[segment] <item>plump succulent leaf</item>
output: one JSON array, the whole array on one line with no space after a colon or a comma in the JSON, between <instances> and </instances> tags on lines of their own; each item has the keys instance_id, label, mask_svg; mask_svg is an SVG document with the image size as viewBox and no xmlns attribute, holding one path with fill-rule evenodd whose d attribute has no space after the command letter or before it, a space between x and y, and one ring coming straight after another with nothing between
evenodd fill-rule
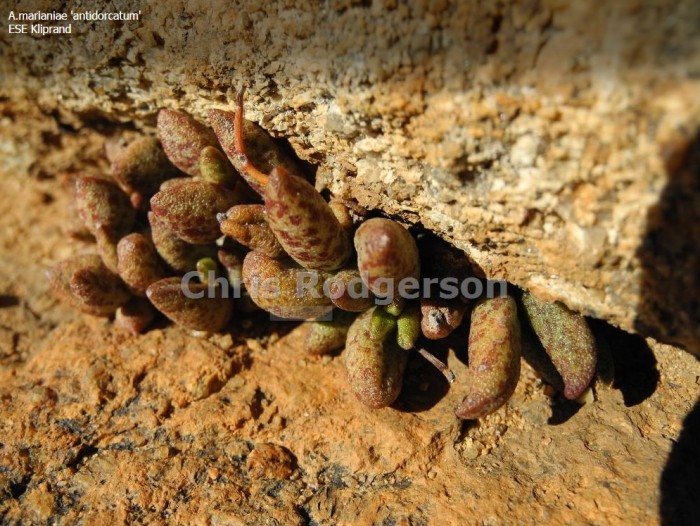
<instances>
[{"instance_id":1,"label":"plump succulent leaf","mask_svg":"<svg viewBox=\"0 0 700 526\"><path fill-rule=\"evenodd\" d=\"M516 388L520 373L521 337L516 304L512 297L507 296L479 300L472 311L468 346L469 364L467 383L467 393L455 414L462 419L476 419L490 414L507 402Z\"/></svg>"},{"instance_id":2,"label":"plump succulent leaf","mask_svg":"<svg viewBox=\"0 0 700 526\"><path fill-rule=\"evenodd\" d=\"M175 323L191 330L210 332L220 331L230 319L233 303L231 299L227 297L228 290L220 286L210 286L203 283L195 282L183 283L180 277L172 277L163 279L151 284L146 291L148 298L158 310Z\"/></svg>"},{"instance_id":3,"label":"plump succulent leaf","mask_svg":"<svg viewBox=\"0 0 700 526\"><path fill-rule=\"evenodd\" d=\"M217 148L210 146L206 146L200 153L199 165L202 178L210 182L220 184L228 188L234 188L238 180L238 175L231 164L223 153Z\"/></svg>"},{"instance_id":4,"label":"plump succulent leaf","mask_svg":"<svg viewBox=\"0 0 700 526\"><path fill-rule=\"evenodd\" d=\"M408 353L400 349L393 338L388 338L384 341L373 337L371 327L374 312L374 308L359 315L350 327L347 338L346 348L343 354L349 385L358 400L371 408L381 408L392 404L400 394L405 369L408 357Z\"/></svg>"},{"instance_id":5,"label":"plump succulent leaf","mask_svg":"<svg viewBox=\"0 0 700 526\"><path fill-rule=\"evenodd\" d=\"M333 306L331 300L323 293L323 282L331 275L318 271L304 269L290 259L278 260L253 251L246 255L243 263L242 274L246 288L254 302L262 309L282 318L305 319L313 319L324 315L331 311Z\"/></svg>"},{"instance_id":6,"label":"plump succulent leaf","mask_svg":"<svg viewBox=\"0 0 700 526\"><path fill-rule=\"evenodd\" d=\"M233 206L227 212L218 215L221 232L243 245L253 250L275 259L288 257L267 222L264 206L259 204L242 204Z\"/></svg>"},{"instance_id":7,"label":"plump succulent leaf","mask_svg":"<svg viewBox=\"0 0 700 526\"><path fill-rule=\"evenodd\" d=\"M118 308L115 315L115 324L120 327L135 335L143 333L155 318L156 312L154 308L150 302L142 298L133 298L124 305Z\"/></svg>"},{"instance_id":8,"label":"plump succulent leaf","mask_svg":"<svg viewBox=\"0 0 700 526\"><path fill-rule=\"evenodd\" d=\"M375 298L362 280L358 269L354 268L347 268L339 271L334 274L333 278L328 281L328 293L334 305L340 309L351 312L363 312L375 305Z\"/></svg>"},{"instance_id":9,"label":"plump succulent leaf","mask_svg":"<svg viewBox=\"0 0 700 526\"><path fill-rule=\"evenodd\" d=\"M243 113L242 98L239 97L238 111L239 115L225 110L213 109L208 112L209 121L226 155L236 170L257 193L263 196L265 189L265 184L261 183L260 174L268 174L276 167L282 167L293 173L299 173L299 164L291 157L280 146L267 132L254 122L243 119ZM243 127L241 133L237 135L239 125Z\"/></svg>"},{"instance_id":10,"label":"plump succulent leaf","mask_svg":"<svg viewBox=\"0 0 700 526\"><path fill-rule=\"evenodd\" d=\"M596 372L597 353L595 339L584 317L570 310L560 302L551 303L543 302L529 292L525 292L522 297L522 305L531 325L564 382L564 396L569 399L576 399L583 393L590 383Z\"/></svg>"},{"instance_id":11,"label":"plump succulent leaf","mask_svg":"<svg viewBox=\"0 0 700 526\"><path fill-rule=\"evenodd\" d=\"M115 242L123 235L129 232L134 222L135 212L128 195L114 182L103 178L85 176L77 179L75 185L75 202L78 213L89 231L94 235L99 230Z\"/></svg>"},{"instance_id":12,"label":"plump succulent leaf","mask_svg":"<svg viewBox=\"0 0 700 526\"><path fill-rule=\"evenodd\" d=\"M155 194L151 199L151 209L155 216L180 238L187 242L195 244L205 244L214 242L221 234L216 214L227 211L235 202L235 194L230 190L220 185L200 180L194 180L169 186Z\"/></svg>"},{"instance_id":13,"label":"plump succulent leaf","mask_svg":"<svg viewBox=\"0 0 700 526\"><path fill-rule=\"evenodd\" d=\"M111 316L122 305L127 302L130 296L120 279L106 267L99 256L94 254L74 256L60 262L47 270L47 276L52 289L58 298L72 307L85 313L97 316Z\"/></svg>"},{"instance_id":14,"label":"plump succulent leaf","mask_svg":"<svg viewBox=\"0 0 700 526\"><path fill-rule=\"evenodd\" d=\"M150 239L140 233L131 233L120 240L117 246L118 274L127 285L132 294L144 297L147 289L150 284L167 276L167 270Z\"/></svg>"},{"instance_id":15,"label":"plump succulent leaf","mask_svg":"<svg viewBox=\"0 0 700 526\"><path fill-rule=\"evenodd\" d=\"M288 172L279 166L271 171L264 195L267 221L284 250L304 268L329 271L341 268L349 258L352 248L348 234L338 221L328 204L313 186L305 180Z\"/></svg>"},{"instance_id":16,"label":"plump succulent leaf","mask_svg":"<svg viewBox=\"0 0 700 526\"><path fill-rule=\"evenodd\" d=\"M166 224L155 216L152 212L148 212L148 218L151 228L151 236L155 247L159 255L171 269L178 273L184 273L196 269L196 262L203 257L212 257L216 255L217 249L214 244L198 245L191 244L183 240L170 230Z\"/></svg>"},{"instance_id":17,"label":"plump succulent leaf","mask_svg":"<svg viewBox=\"0 0 700 526\"><path fill-rule=\"evenodd\" d=\"M191 176L201 176L200 165L200 155L202 150L208 146L217 147L218 143L215 136L211 130L184 112L166 109L161 109L158 114L157 121L157 133L165 153L168 158L177 168Z\"/></svg>"},{"instance_id":18,"label":"plump succulent leaf","mask_svg":"<svg viewBox=\"0 0 700 526\"><path fill-rule=\"evenodd\" d=\"M407 230L397 223L391 220L383 218L373 218L364 222L355 233L354 242L357 253L359 270L362 278L373 293L380 297L389 297L396 298L401 297L400 286L403 279L410 278L417 284L420 276L420 260L417 246L415 240Z\"/></svg>"},{"instance_id":19,"label":"plump succulent leaf","mask_svg":"<svg viewBox=\"0 0 700 526\"><path fill-rule=\"evenodd\" d=\"M111 171L114 178L127 194L137 193L145 200L150 199L164 181L175 176L179 173L170 162L164 152L158 139L154 137L139 136L122 148L117 149L111 160Z\"/></svg>"}]
</instances>

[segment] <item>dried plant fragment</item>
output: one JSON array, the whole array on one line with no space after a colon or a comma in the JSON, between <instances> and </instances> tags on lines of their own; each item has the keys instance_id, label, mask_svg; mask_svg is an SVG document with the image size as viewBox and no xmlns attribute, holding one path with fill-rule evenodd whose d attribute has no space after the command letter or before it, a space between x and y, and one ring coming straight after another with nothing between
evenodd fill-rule
<instances>
[{"instance_id":1,"label":"dried plant fragment","mask_svg":"<svg viewBox=\"0 0 700 526\"><path fill-rule=\"evenodd\" d=\"M555 367L560 374L564 382L564 397L575 401L589 385L595 374L596 370L597 355L595 339L584 317L570 310L560 302L550 303L542 302L529 292L525 292L522 297L522 305L533 329L537 335Z\"/></svg>"},{"instance_id":2,"label":"dried plant fragment","mask_svg":"<svg viewBox=\"0 0 700 526\"><path fill-rule=\"evenodd\" d=\"M245 285L252 299L260 308L282 318L309 319L325 315L332 310L332 304L330 300L323 292L323 282L330 276L325 273L302 268L289 259L277 260L256 252L249 252L245 257L242 269L242 273Z\"/></svg>"},{"instance_id":3,"label":"dried plant fragment","mask_svg":"<svg viewBox=\"0 0 700 526\"><path fill-rule=\"evenodd\" d=\"M217 214L228 210L235 202L235 196L232 191L220 185L200 180L195 180L171 186L155 194L151 200L151 210L172 232L185 241L195 244L205 244L213 242L221 236Z\"/></svg>"},{"instance_id":4,"label":"dried plant fragment","mask_svg":"<svg viewBox=\"0 0 700 526\"><path fill-rule=\"evenodd\" d=\"M277 258L286 257L287 255L269 226L266 219L264 206L257 204L244 204L231 207L227 212L218 215L221 232L250 249L261 253L271 258Z\"/></svg>"},{"instance_id":5,"label":"dried plant fragment","mask_svg":"<svg viewBox=\"0 0 700 526\"><path fill-rule=\"evenodd\" d=\"M122 191L117 184L109 180L96 177L85 176L77 179L75 185L76 208L81 218L88 229L94 236L99 229L116 243L122 235L128 233L134 222L135 216L135 211L127 194Z\"/></svg>"},{"instance_id":6,"label":"dried plant fragment","mask_svg":"<svg viewBox=\"0 0 700 526\"><path fill-rule=\"evenodd\" d=\"M184 112L166 109L161 109L158 114L157 123L157 132L164 151L169 160L179 169L191 176L201 176L200 165L200 153L207 146L217 147L218 143L215 136L211 130Z\"/></svg>"},{"instance_id":7,"label":"dried plant fragment","mask_svg":"<svg viewBox=\"0 0 700 526\"><path fill-rule=\"evenodd\" d=\"M111 171L114 178L126 193L130 194L137 193L144 199L148 199L157 192L160 186L165 180L176 176L178 172L168 159L163 150L158 139L154 137L141 136L130 142L127 146L116 151L111 160Z\"/></svg>"},{"instance_id":8,"label":"dried plant fragment","mask_svg":"<svg viewBox=\"0 0 700 526\"><path fill-rule=\"evenodd\" d=\"M479 300L472 312L468 346L469 362L467 394L456 411L457 417L463 419L476 419L492 413L504 404L512 395L519 379L521 350L521 336L515 301L510 296Z\"/></svg>"},{"instance_id":9,"label":"dried plant fragment","mask_svg":"<svg viewBox=\"0 0 700 526\"><path fill-rule=\"evenodd\" d=\"M168 228L164 222L160 220L151 212L148 212L148 219L151 226L151 234L154 245L158 253L170 268L179 273L184 273L195 269L197 261L202 258L215 256L217 251L216 246L212 244L202 245L193 245L183 240Z\"/></svg>"},{"instance_id":10,"label":"dried plant fragment","mask_svg":"<svg viewBox=\"0 0 700 526\"><path fill-rule=\"evenodd\" d=\"M58 298L67 303L72 307L85 313L97 316L110 316L122 305L128 301L130 295L117 276L108 270L98 255L90 254L75 256L60 262L47 271L47 276L54 292Z\"/></svg>"},{"instance_id":11,"label":"dried plant fragment","mask_svg":"<svg viewBox=\"0 0 700 526\"><path fill-rule=\"evenodd\" d=\"M374 309L370 309L358 317L349 328L345 352L343 354L350 388L358 399L364 404L373 408L381 408L392 404L400 394L408 353L398 347L391 337L386 342L373 338L371 328Z\"/></svg>"},{"instance_id":12,"label":"dried plant fragment","mask_svg":"<svg viewBox=\"0 0 700 526\"><path fill-rule=\"evenodd\" d=\"M420 260L417 246L415 240L407 230L397 223L391 220L382 218L372 218L363 223L358 229L355 234L354 242L358 258L358 268L363 279L372 292L379 297L388 297L395 298L400 297L399 288L401 281L407 278L414 280L417 287L420 274Z\"/></svg>"},{"instance_id":13,"label":"dried plant fragment","mask_svg":"<svg viewBox=\"0 0 700 526\"><path fill-rule=\"evenodd\" d=\"M166 277L167 272L152 242L145 235L138 233L131 233L120 240L117 246L118 273L133 295L145 297L148 286L154 282Z\"/></svg>"},{"instance_id":14,"label":"dried plant fragment","mask_svg":"<svg viewBox=\"0 0 700 526\"><path fill-rule=\"evenodd\" d=\"M355 314L339 311L334 313L332 321L318 321L310 323L310 327L306 335L304 343L304 348L309 354L318 355L322 355L330 353L344 347L348 331L351 324L355 318Z\"/></svg>"},{"instance_id":15,"label":"dried plant fragment","mask_svg":"<svg viewBox=\"0 0 700 526\"><path fill-rule=\"evenodd\" d=\"M420 307L422 315L421 326L423 335L429 339L436 340L444 338L448 336L461 324L465 313L468 307L468 303L459 298L452 299L434 298L422 298L420 301Z\"/></svg>"},{"instance_id":16,"label":"dried plant fragment","mask_svg":"<svg viewBox=\"0 0 700 526\"><path fill-rule=\"evenodd\" d=\"M158 281L150 285L147 290L147 296L157 309L164 314L172 321L190 330L209 332L215 332L221 330L226 324L230 318L232 310L232 302L230 298L224 296L228 291L219 286L210 286L206 284L194 282L182 283L180 277L170 277Z\"/></svg>"},{"instance_id":17,"label":"dried plant fragment","mask_svg":"<svg viewBox=\"0 0 700 526\"><path fill-rule=\"evenodd\" d=\"M351 245L349 237L324 199L310 183L278 166L271 172L264 196L268 223L285 251L304 268L319 270L336 270L343 266L351 254Z\"/></svg>"}]
</instances>

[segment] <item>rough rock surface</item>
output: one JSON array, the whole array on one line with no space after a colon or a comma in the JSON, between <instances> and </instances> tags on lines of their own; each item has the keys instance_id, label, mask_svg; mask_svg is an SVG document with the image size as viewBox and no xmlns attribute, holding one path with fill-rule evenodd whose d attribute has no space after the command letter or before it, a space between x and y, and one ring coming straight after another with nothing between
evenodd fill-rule
<instances>
[{"instance_id":1,"label":"rough rock surface","mask_svg":"<svg viewBox=\"0 0 700 526\"><path fill-rule=\"evenodd\" d=\"M166 324L137 339L116 331L110 323L73 313L49 296L42 269L82 247L67 237L70 220L66 182L75 173L103 169L103 138L122 126L151 130L157 107L182 108L201 116L212 106L227 107L237 87L246 83L248 116L288 141L300 156L317 166L318 186L434 231L464 249L489 277L500 277L625 328L699 352L698 307L700 60L700 6L694 2L510 2L480 6L443 2L325 2L313 11L292 0L265 5L251 1L233 9L209 2L172 2L167 10L145 5L139 22L75 22L71 37L0 36L0 210L0 279L0 516L5 523L167 521L210 524L405 524L448 523L675 523L697 515L699 410L696 402L700 364L689 354L605 327L617 368L614 388L598 387L592 400L582 408L554 399L526 365L515 396L503 410L473 426L458 424L452 412L463 395L416 359L409 364L409 381L395 408L368 412L346 390L340 359L311 359L300 350L304 327L258 325L202 341ZM458 375L464 371L463 333L441 350ZM59 2L15 2L17 10L58 9ZM138 10L137 2L122 2L121 10Z\"/></svg>"}]
</instances>

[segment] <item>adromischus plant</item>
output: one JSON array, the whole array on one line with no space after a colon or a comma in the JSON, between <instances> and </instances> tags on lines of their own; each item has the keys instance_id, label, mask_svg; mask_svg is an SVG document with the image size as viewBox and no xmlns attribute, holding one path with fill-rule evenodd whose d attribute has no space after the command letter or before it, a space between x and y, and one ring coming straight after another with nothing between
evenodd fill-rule
<instances>
[{"instance_id":1,"label":"adromischus plant","mask_svg":"<svg viewBox=\"0 0 700 526\"><path fill-rule=\"evenodd\" d=\"M82 177L76 181L76 208L87 230L95 239L98 254L76 256L57 264L48 273L55 295L77 309L96 316L114 316L118 324L135 333L144 331L154 316L154 308L177 324L197 332L223 331L232 317L234 304L240 316L259 308L282 318L304 318L333 313L333 321L312 322L304 344L311 355L328 354L345 347L343 355L350 388L361 402L373 408L389 406L399 397L409 352L416 350L454 382L454 373L419 345L422 338L442 340L470 318L466 395L455 413L462 419L480 418L498 409L513 395L520 373L521 329L515 297L480 298L473 306L463 295L443 299L421 289L417 298L403 298L398 283L450 276L460 280L473 276L467 257L426 235L417 239L406 227L386 217L367 218L336 198L327 202L300 171L298 162L288 156L261 127L244 119L242 91L237 100L237 111L211 110L208 115L213 130L182 111L161 110L157 122L158 139L144 136L108 148L112 178ZM596 346L585 319L560 304L543 303L527 292L520 301L523 317L540 339L563 382L564 396L577 399L590 383L596 370ZM231 289L218 280L225 275L238 294L231 300ZM184 289L182 280L192 271L196 277ZM299 282L310 284L300 291ZM352 294L359 284L361 295Z\"/></svg>"}]
</instances>

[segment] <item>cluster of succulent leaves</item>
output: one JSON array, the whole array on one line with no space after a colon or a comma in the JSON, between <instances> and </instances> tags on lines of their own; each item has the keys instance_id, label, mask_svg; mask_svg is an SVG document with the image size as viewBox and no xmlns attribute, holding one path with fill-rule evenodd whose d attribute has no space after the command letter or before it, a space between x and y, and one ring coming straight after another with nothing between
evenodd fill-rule
<instances>
[{"instance_id":1,"label":"cluster of succulent leaves","mask_svg":"<svg viewBox=\"0 0 700 526\"><path fill-rule=\"evenodd\" d=\"M94 238L95 251L61 261L47 272L56 296L79 310L95 316L115 316L115 322L136 334L145 330L159 312L174 322L193 331L216 332L225 328L234 312L243 315L261 309L282 318L307 318L330 316L332 320L311 322L305 342L308 352L319 356L345 348L343 355L350 387L360 401L373 408L390 406L400 393L409 352L417 350L453 380L450 369L417 345L421 339L445 339L469 317L469 368L464 399L455 414L467 420L489 414L505 403L513 393L519 377L522 342L520 316L540 340L558 376L557 382L566 398L576 399L588 386L596 370L596 347L585 320L562 305L543 303L527 292L520 297L483 298L472 304L461 296L453 299L426 296L416 300L404 300L394 288L405 279L453 277L461 281L473 274L465 256L431 237L416 238L401 224L383 217L366 218L366 214L338 199L327 200L304 178L297 162L257 125L244 119L241 93L236 113L212 109L208 115L211 129L183 112L161 109L157 122L158 138L140 135L126 142L112 143L107 150L112 176L76 178L74 203L86 235ZM184 293L181 276L195 270L198 278L189 283L189 290L202 296L195 298ZM299 295L300 275L317 284ZM348 292L359 282L365 288L361 298ZM330 295L321 287L332 277ZM231 287L244 292L231 300ZM274 294L265 288L272 278L275 284ZM387 305L376 298L394 298Z\"/></svg>"}]
</instances>

